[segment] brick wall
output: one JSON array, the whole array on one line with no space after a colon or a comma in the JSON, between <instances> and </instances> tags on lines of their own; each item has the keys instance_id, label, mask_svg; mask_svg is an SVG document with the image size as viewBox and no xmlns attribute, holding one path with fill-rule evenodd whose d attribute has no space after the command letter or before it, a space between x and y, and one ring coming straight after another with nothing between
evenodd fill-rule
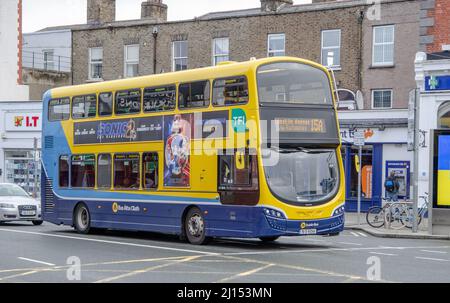
<instances>
[{"instance_id":1,"label":"brick wall","mask_svg":"<svg viewBox=\"0 0 450 303\"><path fill-rule=\"evenodd\" d=\"M429 53L442 51L442 46L445 45L450 44L450 0L423 0L421 3L420 24L421 22L421 40L422 50Z\"/></svg>"}]
</instances>

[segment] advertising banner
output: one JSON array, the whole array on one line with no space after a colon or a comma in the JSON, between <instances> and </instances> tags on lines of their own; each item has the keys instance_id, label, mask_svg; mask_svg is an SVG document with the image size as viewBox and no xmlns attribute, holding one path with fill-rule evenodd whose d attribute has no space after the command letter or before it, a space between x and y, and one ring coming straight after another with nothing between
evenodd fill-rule
<instances>
[{"instance_id":1,"label":"advertising banner","mask_svg":"<svg viewBox=\"0 0 450 303\"><path fill-rule=\"evenodd\" d=\"M144 118L134 118L113 120L86 122L80 122L74 123L74 145L87 144L110 143L133 142L158 141L162 140L163 126L162 117L146 117Z\"/></svg>"},{"instance_id":2,"label":"advertising banner","mask_svg":"<svg viewBox=\"0 0 450 303\"><path fill-rule=\"evenodd\" d=\"M164 186L171 187L190 187L190 153L191 139L193 131L193 114L181 114L183 115L164 116L164 157Z\"/></svg>"}]
</instances>

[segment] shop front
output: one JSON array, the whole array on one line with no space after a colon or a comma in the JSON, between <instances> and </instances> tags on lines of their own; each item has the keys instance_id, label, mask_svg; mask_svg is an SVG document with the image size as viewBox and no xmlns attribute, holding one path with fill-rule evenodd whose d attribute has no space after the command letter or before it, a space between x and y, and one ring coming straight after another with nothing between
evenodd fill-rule
<instances>
[{"instance_id":1,"label":"shop front","mask_svg":"<svg viewBox=\"0 0 450 303\"><path fill-rule=\"evenodd\" d=\"M403 110L391 110L390 115L396 115L396 119L391 119L379 111L356 111L339 113L341 126L342 152L345 173L346 187L346 212L357 212L358 188L358 176L357 165L358 147L353 144L355 131L364 131L365 144L362 148L362 156L360 160L361 176L361 211L366 211L373 206L380 206L385 195L384 182L390 172L394 171L400 184L399 199L409 199L411 195L413 152L408 151L407 144L408 129L407 124L407 111Z\"/></svg>"},{"instance_id":2,"label":"shop front","mask_svg":"<svg viewBox=\"0 0 450 303\"><path fill-rule=\"evenodd\" d=\"M40 155L41 133L41 118L42 102L26 101L28 102L0 102L0 182L11 183L17 184L26 190L27 192L39 194L40 176Z\"/></svg>"}]
</instances>

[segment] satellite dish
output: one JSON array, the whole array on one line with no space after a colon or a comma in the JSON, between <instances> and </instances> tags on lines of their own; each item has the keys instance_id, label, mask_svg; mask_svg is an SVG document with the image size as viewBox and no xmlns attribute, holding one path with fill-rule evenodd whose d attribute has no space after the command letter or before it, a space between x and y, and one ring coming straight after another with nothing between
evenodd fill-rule
<instances>
[{"instance_id":1,"label":"satellite dish","mask_svg":"<svg viewBox=\"0 0 450 303\"><path fill-rule=\"evenodd\" d=\"M364 99L363 94L359 89L356 93L356 99L357 109L360 110L364 109Z\"/></svg>"}]
</instances>

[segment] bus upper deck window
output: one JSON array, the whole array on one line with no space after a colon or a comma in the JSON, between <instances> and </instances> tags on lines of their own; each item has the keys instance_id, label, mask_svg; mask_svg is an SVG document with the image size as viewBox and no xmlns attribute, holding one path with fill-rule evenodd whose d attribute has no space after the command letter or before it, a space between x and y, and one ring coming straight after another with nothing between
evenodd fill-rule
<instances>
[{"instance_id":1,"label":"bus upper deck window","mask_svg":"<svg viewBox=\"0 0 450 303\"><path fill-rule=\"evenodd\" d=\"M249 99L248 86L246 77L242 76L243 77L237 77L222 79L218 79L214 81L213 90L213 106L226 106L231 105L246 104Z\"/></svg>"},{"instance_id":2,"label":"bus upper deck window","mask_svg":"<svg viewBox=\"0 0 450 303\"><path fill-rule=\"evenodd\" d=\"M68 120L70 117L70 98L61 98L59 99L53 99L49 101L48 118L49 121L57 121Z\"/></svg>"},{"instance_id":3,"label":"bus upper deck window","mask_svg":"<svg viewBox=\"0 0 450 303\"><path fill-rule=\"evenodd\" d=\"M117 92L115 98L115 114L119 115L141 113L141 89L134 89L132 90L126 90Z\"/></svg>"},{"instance_id":4,"label":"bus upper deck window","mask_svg":"<svg viewBox=\"0 0 450 303\"><path fill-rule=\"evenodd\" d=\"M144 106L144 112L152 112L167 111L174 110L176 105L175 106L176 100L176 85L171 86L152 88L145 88L144 91L143 102Z\"/></svg>"},{"instance_id":5,"label":"bus upper deck window","mask_svg":"<svg viewBox=\"0 0 450 303\"><path fill-rule=\"evenodd\" d=\"M209 81L199 81L197 82L181 84L179 86L179 108L182 109L208 107L210 102L210 86Z\"/></svg>"},{"instance_id":6,"label":"bus upper deck window","mask_svg":"<svg viewBox=\"0 0 450 303\"><path fill-rule=\"evenodd\" d=\"M81 119L95 117L96 115L97 98L96 95L87 95L85 96L81 96L73 97L72 102L72 118L75 119Z\"/></svg>"},{"instance_id":7,"label":"bus upper deck window","mask_svg":"<svg viewBox=\"0 0 450 303\"><path fill-rule=\"evenodd\" d=\"M99 116L108 116L112 115L113 101L112 93L108 92L109 93L103 93L99 94L99 100L98 104L99 108L98 110L99 112Z\"/></svg>"}]
</instances>

